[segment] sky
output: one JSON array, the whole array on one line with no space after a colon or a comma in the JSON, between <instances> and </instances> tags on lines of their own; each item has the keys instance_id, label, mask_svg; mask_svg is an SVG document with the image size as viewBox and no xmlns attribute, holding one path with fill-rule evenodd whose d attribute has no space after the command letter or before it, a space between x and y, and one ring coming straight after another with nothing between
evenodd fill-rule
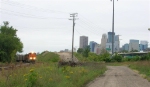
<instances>
[{"instance_id":1,"label":"sky","mask_svg":"<svg viewBox=\"0 0 150 87\"><path fill-rule=\"evenodd\" d=\"M10 26L12 26L19 31L17 31L17 36L19 37L22 42L24 46L23 51L23 53L27 53L32 51L37 52L42 52L46 50L51 51L58 51L66 49L70 49L71 51L72 45L72 33L73 21L68 19L71 19L70 14L73 13L78 13L75 22L74 43L74 47L77 48L79 47L79 37L83 35L88 36L89 42L94 41L100 44L101 42L102 34L107 34L107 32L111 32L112 30L112 20L113 4L111 0L0 0L0 25L4 25L3 24L4 21L8 21ZM148 28L150 28L150 0L114 0L115 2L114 31L116 35L120 35L120 46L121 46L126 43L129 43L129 40L132 39L142 40L146 40L150 43L150 31L148 31Z\"/></svg>"}]
</instances>

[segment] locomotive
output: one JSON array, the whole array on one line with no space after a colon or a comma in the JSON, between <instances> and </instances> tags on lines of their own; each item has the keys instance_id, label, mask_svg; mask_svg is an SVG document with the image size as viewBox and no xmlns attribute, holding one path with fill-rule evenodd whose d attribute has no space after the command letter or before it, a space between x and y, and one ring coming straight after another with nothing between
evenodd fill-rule
<instances>
[{"instance_id":1,"label":"locomotive","mask_svg":"<svg viewBox=\"0 0 150 87\"><path fill-rule=\"evenodd\" d=\"M36 53L34 52L30 52L30 53L23 55L19 54L21 55L16 55L16 61L18 62L22 61L23 62L30 62L35 63L36 59Z\"/></svg>"}]
</instances>

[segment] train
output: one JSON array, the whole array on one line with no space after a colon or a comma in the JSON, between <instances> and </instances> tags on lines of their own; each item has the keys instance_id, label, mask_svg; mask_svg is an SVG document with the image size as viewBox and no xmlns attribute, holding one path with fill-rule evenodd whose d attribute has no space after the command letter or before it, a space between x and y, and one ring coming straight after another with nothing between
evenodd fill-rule
<instances>
[{"instance_id":1,"label":"train","mask_svg":"<svg viewBox=\"0 0 150 87\"><path fill-rule=\"evenodd\" d=\"M36 59L36 53L35 52L31 52L29 53L24 55L22 54L17 54L16 56L16 60L17 62L21 62L22 60L22 62L35 63Z\"/></svg>"}]
</instances>

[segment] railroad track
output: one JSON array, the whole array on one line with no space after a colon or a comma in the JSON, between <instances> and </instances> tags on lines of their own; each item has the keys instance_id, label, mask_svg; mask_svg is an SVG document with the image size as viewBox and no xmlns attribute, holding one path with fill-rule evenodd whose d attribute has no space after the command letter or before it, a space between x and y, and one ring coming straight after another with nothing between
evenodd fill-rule
<instances>
[{"instance_id":1,"label":"railroad track","mask_svg":"<svg viewBox=\"0 0 150 87\"><path fill-rule=\"evenodd\" d=\"M12 69L16 67L28 66L32 63L21 63L14 65L15 64L4 66L0 67L0 71L5 70L7 70Z\"/></svg>"}]
</instances>

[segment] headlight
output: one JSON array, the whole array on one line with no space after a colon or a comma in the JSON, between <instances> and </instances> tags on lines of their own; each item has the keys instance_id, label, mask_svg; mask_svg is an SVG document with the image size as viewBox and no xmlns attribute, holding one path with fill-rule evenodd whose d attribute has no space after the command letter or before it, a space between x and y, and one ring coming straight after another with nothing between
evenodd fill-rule
<instances>
[{"instance_id":1,"label":"headlight","mask_svg":"<svg viewBox=\"0 0 150 87\"><path fill-rule=\"evenodd\" d=\"M32 59L32 57L29 58Z\"/></svg>"},{"instance_id":2,"label":"headlight","mask_svg":"<svg viewBox=\"0 0 150 87\"><path fill-rule=\"evenodd\" d=\"M36 58L37 57L33 57L34 61Z\"/></svg>"}]
</instances>

